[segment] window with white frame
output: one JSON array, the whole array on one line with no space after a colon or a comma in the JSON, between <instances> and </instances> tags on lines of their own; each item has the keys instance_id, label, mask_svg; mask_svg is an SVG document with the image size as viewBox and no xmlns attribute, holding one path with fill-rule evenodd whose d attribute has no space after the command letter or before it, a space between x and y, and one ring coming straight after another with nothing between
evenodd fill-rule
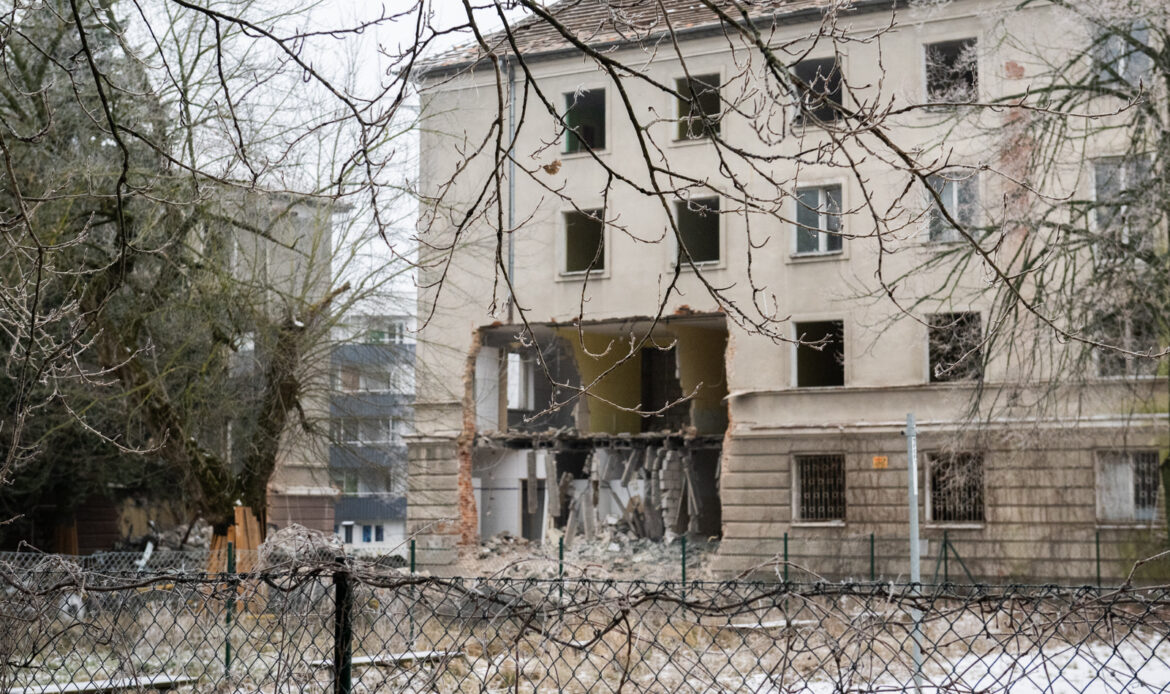
<instances>
[{"instance_id":1,"label":"window with white frame","mask_svg":"<svg viewBox=\"0 0 1170 694\"><path fill-rule=\"evenodd\" d=\"M841 222L841 202L842 190L840 185L827 185L812 187L798 188L796 198L795 251L797 255L835 253L842 251Z\"/></svg>"},{"instance_id":2,"label":"window with white frame","mask_svg":"<svg viewBox=\"0 0 1170 694\"><path fill-rule=\"evenodd\" d=\"M1093 76L1098 82L1108 84L1123 83L1136 86L1143 78L1149 83L1149 73L1152 63L1150 56L1150 34L1148 22L1143 19L1136 19L1132 21L1105 26L1095 26L1090 51L1093 67Z\"/></svg>"},{"instance_id":3,"label":"window with white frame","mask_svg":"<svg viewBox=\"0 0 1170 694\"><path fill-rule=\"evenodd\" d=\"M966 452L940 452L927 455L928 471L928 502L926 506L929 521L937 523L981 523L985 520L984 507L984 459L982 454Z\"/></svg>"},{"instance_id":4,"label":"window with white frame","mask_svg":"<svg viewBox=\"0 0 1170 694\"><path fill-rule=\"evenodd\" d=\"M1097 520L1104 522L1149 522L1155 519L1159 482L1159 463L1157 450L1097 451Z\"/></svg>"},{"instance_id":5,"label":"window with white frame","mask_svg":"<svg viewBox=\"0 0 1170 694\"><path fill-rule=\"evenodd\" d=\"M813 522L844 521L846 511L845 480L845 456L840 454L828 455L798 455L794 457L794 479L795 501L794 508L796 520Z\"/></svg>"},{"instance_id":6,"label":"window with white frame","mask_svg":"<svg viewBox=\"0 0 1170 694\"><path fill-rule=\"evenodd\" d=\"M963 103L976 99L978 80L977 41L974 37L926 44L924 52L927 100L931 103Z\"/></svg>"},{"instance_id":7,"label":"window with white frame","mask_svg":"<svg viewBox=\"0 0 1170 694\"><path fill-rule=\"evenodd\" d=\"M692 140L712 137L720 134L720 118L722 107L720 93L721 80L719 74L706 74L676 79L678 125L677 140Z\"/></svg>"},{"instance_id":8,"label":"window with white frame","mask_svg":"<svg viewBox=\"0 0 1170 694\"><path fill-rule=\"evenodd\" d=\"M719 198L702 198L683 201L675 201L675 209L679 243L677 261L685 265L687 255L693 263L715 263L721 260L720 203Z\"/></svg>"},{"instance_id":9,"label":"window with white frame","mask_svg":"<svg viewBox=\"0 0 1170 694\"><path fill-rule=\"evenodd\" d=\"M974 173L955 171L928 176L928 183L933 194L928 196L929 211L928 216L929 239L933 242L947 242L958 241L962 237L958 229L950 220L954 220L961 228L968 229L975 223L978 203L978 178Z\"/></svg>"}]
</instances>

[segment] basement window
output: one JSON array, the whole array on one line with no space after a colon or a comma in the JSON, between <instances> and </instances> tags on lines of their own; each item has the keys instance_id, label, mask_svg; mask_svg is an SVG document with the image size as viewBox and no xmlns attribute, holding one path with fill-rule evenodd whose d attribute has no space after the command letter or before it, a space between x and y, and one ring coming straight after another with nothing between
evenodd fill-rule
<instances>
[{"instance_id":1,"label":"basement window","mask_svg":"<svg viewBox=\"0 0 1170 694\"><path fill-rule=\"evenodd\" d=\"M980 313L975 312L933 314L928 317L930 382L943 382L973 380L981 380L983 363L981 321Z\"/></svg>"},{"instance_id":2,"label":"basement window","mask_svg":"<svg viewBox=\"0 0 1170 694\"><path fill-rule=\"evenodd\" d=\"M841 227L841 185L831 185L797 189L796 238L796 255L839 253L842 249L842 239L839 234Z\"/></svg>"},{"instance_id":3,"label":"basement window","mask_svg":"<svg viewBox=\"0 0 1170 694\"><path fill-rule=\"evenodd\" d=\"M801 84L797 86L798 94L798 110L794 120L798 124L832 123L841 117L840 108L843 102L843 82L840 67L835 58L800 61L793 69L794 75Z\"/></svg>"},{"instance_id":4,"label":"basement window","mask_svg":"<svg viewBox=\"0 0 1170 694\"><path fill-rule=\"evenodd\" d=\"M717 136L720 132L719 120L721 112L720 85L721 80L717 73L676 79L678 125L677 140L694 140Z\"/></svg>"},{"instance_id":5,"label":"basement window","mask_svg":"<svg viewBox=\"0 0 1170 694\"><path fill-rule=\"evenodd\" d=\"M982 454L973 453L934 453L927 456L929 482L926 486L928 495L927 505L928 520L938 523L981 523L985 521L983 491L984 464Z\"/></svg>"},{"instance_id":6,"label":"basement window","mask_svg":"<svg viewBox=\"0 0 1170 694\"><path fill-rule=\"evenodd\" d=\"M675 205L679 244L677 263L687 264L686 255L695 264L720 262L721 256L719 198L704 198L687 201L677 201Z\"/></svg>"},{"instance_id":7,"label":"basement window","mask_svg":"<svg viewBox=\"0 0 1170 694\"><path fill-rule=\"evenodd\" d=\"M796 500L795 508L797 521L843 521L845 517L845 455L796 455L794 465Z\"/></svg>"},{"instance_id":8,"label":"basement window","mask_svg":"<svg viewBox=\"0 0 1170 694\"><path fill-rule=\"evenodd\" d=\"M563 120L565 128L565 153L577 153L592 150L603 150L606 146L606 102L604 89L593 89L565 94L565 114Z\"/></svg>"},{"instance_id":9,"label":"basement window","mask_svg":"<svg viewBox=\"0 0 1170 694\"><path fill-rule=\"evenodd\" d=\"M603 210L596 210L567 212L564 216L565 234L565 258L564 273L602 272L605 267Z\"/></svg>"},{"instance_id":10,"label":"basement window","mask_svg":"<svg viewBox=\"0 0 1170 694\"><path fill-rule=\"evenodd\" d=\"M930 103L949 104L975 100L978 79L977 56L977 42L975 37L927 44L925 48L925 65L927 98Z\"/></svg>"},{"instance_id":11,"label":"basement window","mask_svg":"<svg viewBox=\"0 0 1170 694\"><path fill-rule=\"evenodd\" d=\"M823 387L844 385L844 354L843 321L800 322L795 325L796 338L803 343L796 346L796 387Z\"/></svg>"},{"instance_id":12,"label":"basement window","mask_svg":"<svg viewBox=\"0 0 1170 694\"><path fill-rule=\"evenodd\" d=\"M1141 451L1098 451L1097 456L1097 520L1107 522L1149 522L1155 519L1159 481L1159 464L1157 450Z\"/></svg>"}]
</instances>

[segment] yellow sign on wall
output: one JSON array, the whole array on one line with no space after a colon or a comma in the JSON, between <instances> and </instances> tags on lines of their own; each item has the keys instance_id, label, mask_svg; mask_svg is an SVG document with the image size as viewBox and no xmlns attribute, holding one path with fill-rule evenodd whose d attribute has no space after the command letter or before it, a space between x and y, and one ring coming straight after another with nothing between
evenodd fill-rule
<instances>
[{"instance_id":1,"label":"yellow sign on wall","mask_svg":"<svg viewBox=\"0 0 1170 694\"><path fill-rule=\"evenodd\" d=\"M872 460L874 469L888 469L888 456L874 456Z\"/></svg>"}]
</instances>

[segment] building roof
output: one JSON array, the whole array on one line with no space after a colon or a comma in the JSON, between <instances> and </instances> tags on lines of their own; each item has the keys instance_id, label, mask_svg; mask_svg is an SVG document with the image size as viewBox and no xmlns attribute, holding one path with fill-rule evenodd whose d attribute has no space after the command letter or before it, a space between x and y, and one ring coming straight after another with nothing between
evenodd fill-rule
<instances>
[{"instance_id":1,"label":"building roof","mask_svg":"<svg viewBox=\"0 0 1170 694\"><path fill-rule=\"evenodd\" d=\"M641 43L665 36L671 31L679 35L722 31L720 17L700 0L563 0L547 7L547 12L568 32L587 45L598 48ZM526 60L549 57L578 50L563 34L554 23L534 14L511 25L511 32L517 48ZM774 22L805 17L810 13L818 14L834 0L745 0L755 21ZM486 56L477 42L470 42L427 60L419 72L424 75L448 73L475 64ZM489 47L500 56L511 53L506 31L501 30L484 38ZM732 16L739 16L731 0L714 0ZM873 0L861 0L850 7L874 4ZM888 5L891 0L884 0L879 4Z\"/></svg>"}]
</instances>

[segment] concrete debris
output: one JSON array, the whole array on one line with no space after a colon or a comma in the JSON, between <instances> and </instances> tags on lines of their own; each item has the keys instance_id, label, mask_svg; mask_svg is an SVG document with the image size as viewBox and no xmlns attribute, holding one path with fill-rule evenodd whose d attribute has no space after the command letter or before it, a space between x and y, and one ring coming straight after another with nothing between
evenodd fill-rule
<instances>
[{"instance_id":1,"label":"concrete debris","mask_svg":"<svg viewBox=\"0 0 1170 694\"><path fill-rule=\"evenodd\" d=\"M293 562L298 564L331 562L344 555L344 548L339 538L335 535L293 523L269 534L258 550L260 568L269 569Z\"/></svg>"},{"instance_id":2,"label":"concrete debris","mask_svg":"<svg viewBox=\"0 0 1170 694\"><path fill-rule=\"evenodd\" d=\"M591 542L580 542L571 546L565 545L563 575L568 578L577 577L655 580L679 580L681 576L682 544L677 539L669 543L637 537L608 523ZM557 536L543 546L505 533L488 539L460 560L458 569L464 576L474 574L516 578L556 579L560 574ZM718 540L689 540L687 544L687 579L703 578L708 560L718 546Z\"/></svg>"}]
</instances>

